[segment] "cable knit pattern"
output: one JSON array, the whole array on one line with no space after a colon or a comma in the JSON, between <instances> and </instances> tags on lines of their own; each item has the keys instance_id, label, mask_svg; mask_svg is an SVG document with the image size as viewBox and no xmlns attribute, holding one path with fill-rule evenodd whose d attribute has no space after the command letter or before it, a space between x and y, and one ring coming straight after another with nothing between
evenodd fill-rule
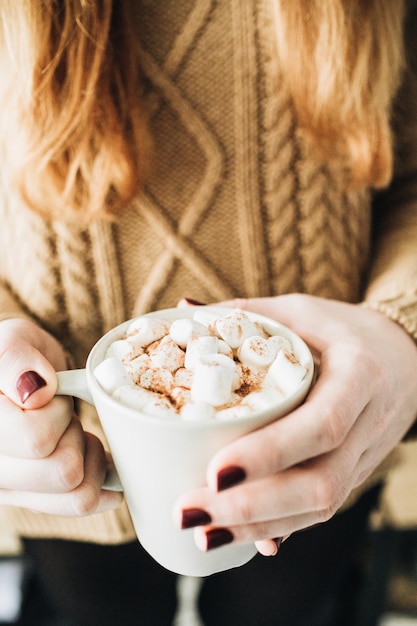
<instances>
[{"instance_id":1,"label":"cable knit pattern","mask_svg":"<svg viewBox=\"0 0 417 626\"><path fill-rule=\"evenodd\" d=\"M0 245L2 252L0 256L0 269L1 273L0 310L3 318L10 314L27 315L42 323L49 330L60 336L65 336L68 331L68 321L66 309L66 297L63 289L60 263L57 252L56 239L53 229L41 219L21 206L12 198L3 196L1 210Z\"/></svg>"},{"instance_id":2,"label":"cable knit pattern","mask_svg":"<svg viewBox=\"0 0 417 626\"><path fill-rule=\"evenodd\" d=\"M144 69L162 93L162 97L168 100L184 129L193 139L204 155L205 167L200 173L194 191L184 206L176 228L172 228L167 210L151 192L145 193L143 198L139 200L137 210L154 230L164 236L166 247L157 259L152 271L145 279L133 310L138 311L153 307L153 294L158 294L169 280L174 259L180 259L187 267L189 272L194 272L200 281L206 282L216 290L219 298L227 297L228 293L218 279L211 267L200 258L192 246L191 239L194 230L211 203L214 191L219 182L222 168L222 155L218 143L198 113L184 97L166 73L156 65L150 55L143 51Z\"/></svg>"},{"instance_id":3,"label":"cable knit pattern","mask_svg":"<svg viewBox=\"0 0 417 626\"><path fill-rule=\"evenodd\" d=\"M71 338L70 345L66 345L67 349L75 353L76 359L85 357L85 349L78 355L77 350L79 343L77 338L80 338L85 347L91 336L100 336L103 325L98 307L97 287L92 278L93 265L91 257L91 241L87 231L81 230L78 226L56 222L54 226L56 237L56 247L61 269L62 290L66 294L65 301L69 337ZM94 317L90 314L94 310ZM87 274L86 267L90 270ZM73 285L77 285L75 291Z\"/></svg>"},{"instance_id":4,"label":"cable knit pattern","mask_svg":"<svg viewBox=\"0 0 417 626\"><path fill-rule=\"evenodd\" d=\"M207 303L225 298L270 295L298 291L349 301L360 301L366 287L371 306L383 310L417 336L417 310L415 245L417 229L415 206L397 197L396 210L382 219L375 245L376 254L371 276L375 284L367 284L372 199L366 191L343 192L334 163L324 163L300 128L280 69L274 43L274 23L269 0L157 0L134 3L155 147L154 173L142 195L112 223L99 221L85 229L57 221L49 225L6 196L0 204L0 316L29 315L57 336L82 368L88 351L101 334L122 320L145 311L174 305L184 295ZM131 539L134 535L126 506L116 511L79 520L61 519L22 511L10 512L17 529L25 535L60 536L108 543ZM101 432L94 411L82 404L81 416L86 428ZM395 232L400 203L404 211L403 248L387 232Z\"/></svg>"},{"instance_id":5,"label":"cable knit pattern","mask_svg":"<svg viewBox=\"0 0 417 626\"><path fill-rule=\"evenodd\" d=\"M273 293L280 293L291 290L303 291L323 296L355 301L360 297L361 275L367 260L367 244L369 233L369 214L362 209L370 204L365 193L343 194L341 190L337 173L332 171L320 158L315 149L297 126L296 119L280 71L274 47L274 23L265 4L260 14L260 53L263 58L263 109L261 143L263 150L263 168L268 225L267 234L271 248ZM278 256L273 256L273 249L279 250Z\"/></svg>"},{"instance_id":6,"label":"cable knit pattern","mask_svg":"<svg viewBox=\"0 0 417 626\"><path fill-rule=\"evenodd\" d=\"M237 221L240 237L245 253L245 267L250 270L244 272L244 290L248 296L268 295L268 284L265 278L268 274L268 260L265 254L265 245L262 221L259 166L259 154L254 148L259 131L258 125L260 100L259 95L259 60L257 54L256 37L262 38L264 33L258 33L256 27L257 17L256 8L249 3L242 3L238 0L232 0L232 35L236 48L233 58L233 74L234 84L233 105L235 114L234 129L236 182L235 187L235 203L238 210Z\"/></svg>"},{"instance_id":7,"label":"cable knit pattern","mask_svg":"<svg viewBox=\"0 0 417 626\"><path fill-rule=\"evenodd\" d=\"M113 270L118 268L117 253L114 240L113 226L110 222L102 221L97 221L91 225L89 229L98 294L102 323L102 333L106 332L126 319L127 313L124 304L124 296L121 281L120 273ZM112 268L112 271L103 271L103 268Z\"/></svg>"},{"instance_id":8,"label":"cable knit pattern","mask_svg":"<svg viewBox=\"0 0 417 626\"><path fill-rule=\"evenodd\" d=\"M293 109L279 69L274 40L274 25L271 14L265 3L259 15L259 25L260 33L258 37L261 60L262 74L260 78L262 110L260 134L262 151L261 156L263 187L263 200L266 216L265 233L269 248L272 252L270 262L270 290L273 295L293 291L305 291L304 276L300 254L301 244L299 228L300 211L298 201L298 193L299 183L297 175L296 164L299 157L299 146Z\"/></svg>"}]
</instances>

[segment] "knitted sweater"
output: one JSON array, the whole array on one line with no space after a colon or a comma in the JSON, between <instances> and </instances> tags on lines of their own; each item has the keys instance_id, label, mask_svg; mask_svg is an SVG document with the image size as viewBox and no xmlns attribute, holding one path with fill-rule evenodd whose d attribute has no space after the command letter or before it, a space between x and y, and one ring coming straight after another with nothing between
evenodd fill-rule
<instances>
[{"instance_id":1,"label":"knitted sweater","mask_svg":"<svg viewBox=\"0 0 417 626\"><path fill-rule=\"evenodd\" d=\"M56 221L49 224L4 193L0 203L0 313L2 318L25 314L57 337L80 368L95 341L113 326L133 316L154 309L175 306L179 298L187 296L207 303L230 297L268 296L297 291L352 302L366 301L399 322L417 339L417 153L416 146L417 128L407 130L407 137L402 137L399 115L398 175L403 180L381 195L373 230L371 194L366 190L344 192L332 164L322 160L300 130L274 51L272 18L268 0L183 0L157 0L141 3L137 25L152 112L151 123L157 158L153 175L144 193L113 222L97 220L88 227ZM18 509L8 510L18 532L30 536L62 537L110 543L128 540L135 536L125 505L117 510L80 519L44 515ZM101 433L94 410L86 405L79 410L87 429Z\"/></svg>"}]
</instances>

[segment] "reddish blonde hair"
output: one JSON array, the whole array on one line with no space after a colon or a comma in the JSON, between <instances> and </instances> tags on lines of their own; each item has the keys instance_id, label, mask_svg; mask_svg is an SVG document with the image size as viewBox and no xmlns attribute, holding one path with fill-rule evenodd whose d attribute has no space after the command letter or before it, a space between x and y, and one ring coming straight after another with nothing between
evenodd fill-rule
<instances>
[{"instance_id":1,"label":"reddish blonde hair","mask_svg":"<svg viewBox=\"0 0 417 626\"><path fill-rule=\"evenodd\" d=\"M141 90L140 66L132 24L133 0L18 0L2 0L0 7L1 65L2 73L0 123L5 162L12 178L28 206L49 218L76 214L88 218L112 214L130 202L141 189L150 159L150 143ZM403 61L402 30L404 7L401 0L272 0L276 10L278 54L301 123L327 156L341 163L352 184L379 187L387 184L391 176L392 154L390 127L391 102L400 80Z\"/></svg>"},{"instance_id":2,"label":"reddish blonde hair","mask_svg":"<svg viewBox=\"0 0 417 626\"><path fill-rule=\"evenodd\" d=\"M2 7L3 44L7 47L13 70L7 72L12 79L4 96L7 104L6 141L13 147L12 168L21 194L29 206L48 217L60 216L74 212L87 218L99 214L116 212L139 192L149 159L149 141L146 117L140 96L141 88L140 71L128 0L70 0L34 2L30 0L3 0Z\"/></svg>"},{"instance_id":3,"label":"reddish blonde hair","mask_svg":"<svg viewBox=\"0 0 417 626\"><path fill-rule=\"evenodd\" d=\"M404 63L403 26L405 8L403 0L275 0L278 50L300 122L308 131L325 156L333 159L336 155L344 165L351 185L360 186L383 187L389 183L392 173L392 144L390 121L393 97L399 86Z\"/></svg>"}]
</instances>

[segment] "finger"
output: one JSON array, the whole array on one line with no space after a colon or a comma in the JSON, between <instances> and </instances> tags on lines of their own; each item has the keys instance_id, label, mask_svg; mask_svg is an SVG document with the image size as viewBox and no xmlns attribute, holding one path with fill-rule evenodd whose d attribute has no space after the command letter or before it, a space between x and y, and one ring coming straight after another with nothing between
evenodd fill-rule
<instances>
[{"instance_id":1,"label":"finger","mask_svg":"<svg viewBox=\"0 0 417 626\"><path fill-rule=\"evenodd\" d=\"M290 534L285 535L285 536L272 539L266 540L255 541L255 545L257 548L259 553L265 556L275 556L280 551L281 545L292 535Z\"/></svg>"},{"instance_id":2,"label":"finger","mask_svg":"<svg viewBox=\"0 0 417 626\"><path fill-rule=\"evenodd\" d=\"M60 440L54 451L46 458L34 460L3 456L0 456L0 487L6 489L50 493L68 492L76 488L83 481L84 476L85 435L78 420L74 418Z\"/></svg>"},{"instance_id":3,"label":"finger","mask_svg":"<svg viewBox=\"0 0 417 626\"><path fill-rule=\"evenodd\" d=\"M345 453L340 452L313 461L303 466L292 468L273 476L239 486L217 494L206 488L183 494L174 504L174 520L178 527L184 528L211 523L217 526L240 526L265 523L281 518L287 518L307 514L313 516L315 522L327 520L338 510L352 488L355 477L347 477L346 470L355 465L355 461L348 458ZM261 539L264 537L254 537L253 539Z\"/></svg>"},{"instance_id":4,"label":"finger","mask_svg":"<svg viewBox=\"0 0 417 626\"><path fill-rule=\"evenodd\" d=\"M71 504L74 515L83 516L109 509L120 505L123 500L123 494L111 492L101 489L106 476L108 466L106 453L100 440L95 436L90 433L85 433L86 439L84 477L83 482L71 494Z\"/></svg>"},{"instance_id":5,"label":"finger","mask_svg":"<svg viewBox=\"0 0 417 626\"><path fill-rule=\"evenodd\" d=\"M54 396L57 386L55 370L46 358L32 345L20 337L5 337L4 332L0 336L0 390L17 405L23 408L33 409L43 406Z\"/></svg>"},{"instance_id":6,"label":"finger","mask_svg":"<svg viewBox=\"0 0 417 626\"><path fill-rule=\"evenodd\" d=\"M23 410L5 396L0 394L0 454L30 459L44 458L50 455L55 449L58 442L68 427L72 419L73 400L69 398L57 397L39 410Z\"/></svg>"},{"instance_id":7,"label":"finger","mask_svg":"<svg viewBox=\"0 0 417 626\"><path fill-rule=\"evenodd\" d=\"M20 339L32 346L42 354L53 366L57 371L65 368L66 360L66 356L62 347L56 338L30 320L16 318L3 320L0 325L0 347L6 344Z\"/></svg>"},{"instance_id":8,"label":"finger","mask_svg":"<svg viewBox=\"0 0 417 626\"><path fill-rule=\"evenodd\" d=\"M331 344L334 329L339 333L342 308L346 317L346 310L350 305L354 311L355 306L326 299L326 307L323 307L321 299L307 294L295 294L286 294L275 297L264 298L237 299L220 302L219 305L237 308L269 317L276 320L292 329L309 343L313 344L316 348L321 349ZM327 333L322 333L325 326Z\"/></svg>"},{"instance_id":9,"label":"finger","mask_svg":"<svg viewBox=\"0 0 417 626\"><path fill-rule=\"evenodd\" d=\"M239 439L223 448L212 457L207 470L207 482L212 490L223 490L223 478L229 468L241 468L240 477L245 477L249 481L273 474L311 458L324 454L337 448L343 443L357 418L362 412L368 400L369 389L358 389L349 374L328 374L326 368L304 404L288 415L262 428Z\"/></svg>"},{"instance_id":10,"label":"finger","mask_svg":"<svg viewBox=\"0 0 417 626\"><path fill-rule=\"evenodd\" d=\"M276 556L278 553L282 542L282 538L275 539L267 539L254 542L256 547L258 552L264 556Z\"/></svg>"},{"instance_id":11,"label":"finger","mask_svg":"<svg viewBox=\"0 0 417 626\"><path fill-rule=\"evenodd\" d=\"M270 536L288 536L293 533L308 528L317 524L317 516L314 514L303 514L303 515L280 519L268 522L244 526L231 527L213 526L197 527L194 531L194 539L196 544L199 549L205 552L209 551L227 544L236 543L250 544L251 543L260 544L263 549L267 546L265 556L272 556L270 540Z\"/></svg>"},{"instance_id":12,"label":"finger","mask_svg":"<svg viewBox=\"0 0 417 626\"><path fill-rule=\"evenodd\" d=\"M184 526L183 519L189 522L194 518L195 526L212 524L216 527L233 529L234 535L241 540L245 537L255 541L263 541L265 536L271 538L289 527L281 524L296 520L297 524L291 531L300 530L302 521L309 525L324 522L331 518L340 507L354 487L367 477L369 468L367 457L373 454L377 459L376 464L382 460L378 444L375 451L369 449L366 454L361 454L359 442L363 440L368 428L366 419L361 419L356 422L343 447L337 451L281 473L253 483L244 484L224 492L216 494L206 488L182 496L176 503L175 514L176 523L181 527L192 527L191 522ZM271 547L261 543L261 550L269 550L264 554L269 554ZM248 535L242 530L246 525L254 534ZM288 531L283 536L288 537ZM193 514L190 518L190 510Z\"/></svg>"},{"instance_id":13,"label":"finger","mask_svg":"<svg viewBox=\"0 0 417 626\"><path fill-rule=\"evenodd\" d=\"M101 485L104 479L106 468L106 461L102 445L96 437L87 433L85 439L85 462L84 477L81 483L74 489L69 492L56 494L27 492L8 490L0 490L0 504L4 505L28 508L35 511L63 516L83 516L112 509L120 505L123 498L122 494L101 490Z\"/></svg>"}]
</instances>

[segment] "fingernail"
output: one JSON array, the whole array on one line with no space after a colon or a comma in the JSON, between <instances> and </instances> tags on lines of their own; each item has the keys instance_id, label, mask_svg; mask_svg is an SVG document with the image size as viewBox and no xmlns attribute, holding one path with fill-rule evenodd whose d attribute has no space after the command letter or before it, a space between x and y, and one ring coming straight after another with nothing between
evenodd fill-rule
<instances>
[{"instance_id":1,"label":"fingernail","mask_svg":"<svg viewBox=\"0 0 417 626\"><path fill-rule=\"evenodd\" d=\"M217 475L217 490L222 491L238 484L242 482L246 477L246 473L244 469L240 467L236 466L229 466L219 471Z\"/></svg>"},{"instance_id":2,"label":"fingernail","mask_svg":"<svg viewBox=\"0 0 417 626\"><path fill-rule=\"evenodd\" d=\"M194 299L190 298L184 298L185 301L189 304L195 306L205 306L205 303L203 303Z\"/></svg>"},{"instance_id":3,"label":"fingernail","mask_svg":"<svg viewBox=\"0 0 417 626\"><path fill-rule=\"evenodd\" d=\"M222 528L216 528L209 530L206 534L207 550L214 549L230 543L232 542L234 538L232 533L228 529Z\"/></svg>"},{"instance_id":4,"label":"fingernail","mask_svg":"<svg viewBox=\"0 0 417 626\"><path fill-rule=\"evenodd\" d=\"M273 539L277 547L277 551L276 551L275 555L278 554L279 551L282 543L283 538L282 537L278 537Z\"/></svg>"},{"instance_id":5,"label":"fingernail","mask_svg":"<svg viewBox=\"0 0 417 626\"><path fill-rule=\"evenodd\" d=\"M267 557L275 557L279 552L282 541L282 540L281 536L277 538L272 538L268 540L265 541L265 545L263 546L265 551L263 551L260 553Z\"/></svg>"},{"instance_id":6,"label":"fingernail","mask_svg":"<svg viewBox=\"0 0 417 626\"><path fill-rule=\"evenodd\" d=\"M46 385L46 381L35 371L26 371L21 374L18 378L16 382L16 387L17 391L22 403L25 403L32 393Z\"/></svg>"},{"instance_id":7,"label":"fingernail","mask_svg":"<svg viewBox=\"0 0 417 626\"><path fill-rule=\"evenodd\" d=\"M186 529L209 524L211 521L211 516L205 511L201 509L197 508L191 508L189 509L184 509L182 512L181 528Z\"/></svg>"}]
</instances>

